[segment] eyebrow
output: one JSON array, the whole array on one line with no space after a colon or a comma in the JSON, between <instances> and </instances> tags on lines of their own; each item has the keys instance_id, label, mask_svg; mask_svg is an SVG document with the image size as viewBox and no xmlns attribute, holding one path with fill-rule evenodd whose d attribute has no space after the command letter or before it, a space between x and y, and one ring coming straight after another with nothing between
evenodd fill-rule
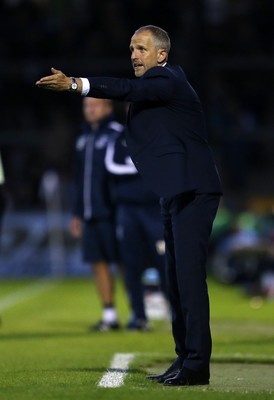
<instances>
[{"instance_id":1,"label":"eyebrow","mask_svg":"<svg viewBox=\"0 0 274 400\"><path fill-rule=\"evenodd\" d=\"M129 46L130 51L131 50L135 47L140 49L141 48L146 49L147 47L145 45L141 44L136 44L136 46L132 45Z\"/></svg>"}]
</instances>

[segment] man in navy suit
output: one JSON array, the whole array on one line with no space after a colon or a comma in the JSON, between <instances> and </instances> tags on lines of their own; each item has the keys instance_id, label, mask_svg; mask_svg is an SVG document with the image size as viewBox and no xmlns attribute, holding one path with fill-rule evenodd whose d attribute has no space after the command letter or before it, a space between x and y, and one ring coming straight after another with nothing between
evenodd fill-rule
<instances>
[{"instance_id":1,"label":"man in navy suit","mask_svg":"<svg viewBox=\"0 0 274 400\"><path fill-rule=\"evenodd\" d=\"M107 98L130 102L131 104L128 114L128 127L127 142L132 160L149 188L159 195L160 199L166 245L166 263L168 287L172 312L172 329L177 357L170 367L160 375L155 375L148 377L169 386L179 386L208 384L210 375L209 370L211 351L211 337L209 321L209 303L206 279L206 267L208 244L221 193L221 186L207 138L203 113L199 98L189 83L182 69L178 66L172 66L167 63L170 46L170 40L166 31L149 24L138 29L131 38L130 47L132 65L137 79L129 79L105 77L77 78L69 78L61 71L51 68L52 75L43 78L35 83L39 87L59 91L71 91L98 98Z\"/></svg>"}]
</instances>

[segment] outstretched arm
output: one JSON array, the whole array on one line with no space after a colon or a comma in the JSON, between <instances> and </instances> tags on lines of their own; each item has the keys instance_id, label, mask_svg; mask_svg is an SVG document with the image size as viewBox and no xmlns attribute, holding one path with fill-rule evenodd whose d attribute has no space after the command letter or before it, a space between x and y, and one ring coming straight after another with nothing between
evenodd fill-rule
<instances>
[{"instance_id":1,"label":"outstretched arm","mask_svg":"<svg viewBox=\"0 0 274 400\"><path fill-rule=\"evenodd\" d=\"M77 85L77 90L74 91L85 96L90 96L96 98L102 98L113 99L130 102L135 101L169 101L176 87L177 81L171 73L166 69L162 67L153 67L143 77L143 79L130 79L124 78L102 77L76 78ZM66 76L62 71L51 68L52 75L44 77L36 82L36 86L53 91L70 91L72 80L71 78Z\"/></svg>"},{"instance_id":2,"label":"outstretched arm","mask_svg":"<svg viewBox=\"0 0 274 400\"><path fill-rule=\"evenodd\" d=\"M52 75L44 77L43 77L35 83L40 88L56 91L69 91L71 86L71 82L72 82L71 78L66 76L63 72L54 68L51 68ZM76 78L76 81L78 85L76 92L81 94L82 90L82 81L80 78Z\"/></svg>"}]
</instances>

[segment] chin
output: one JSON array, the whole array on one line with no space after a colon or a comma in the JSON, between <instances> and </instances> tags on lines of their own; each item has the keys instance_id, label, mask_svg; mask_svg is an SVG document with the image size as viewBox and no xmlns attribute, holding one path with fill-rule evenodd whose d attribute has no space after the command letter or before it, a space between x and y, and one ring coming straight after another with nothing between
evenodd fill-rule
<instances>
[{"instance_id":1,"label":"chin","mask_svg":"<svg viewBox=\"0 0 274 400\"><path fill-rule=\"evenodd\" d=\"M135 76L137 77L141 77L144 73L145 72L135 72Z\"/></svg>"}]
</instances>

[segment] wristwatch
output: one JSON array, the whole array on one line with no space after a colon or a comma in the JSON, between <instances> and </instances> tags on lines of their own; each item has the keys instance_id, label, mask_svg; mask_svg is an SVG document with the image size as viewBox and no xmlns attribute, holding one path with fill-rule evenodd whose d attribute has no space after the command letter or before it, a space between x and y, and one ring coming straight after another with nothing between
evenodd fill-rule
<instances>
[{"instance_id":1,"label":"wristwatch","mask_svg":"<svg viewBox=\"0 0 274 400\"><path fill-rule=\"evenodd\" d=\"M76 81L76 78L75 77L71 77L71 84L69 90L74 92L77 91L78 85Z\"/></svg>"}]
</instances>

